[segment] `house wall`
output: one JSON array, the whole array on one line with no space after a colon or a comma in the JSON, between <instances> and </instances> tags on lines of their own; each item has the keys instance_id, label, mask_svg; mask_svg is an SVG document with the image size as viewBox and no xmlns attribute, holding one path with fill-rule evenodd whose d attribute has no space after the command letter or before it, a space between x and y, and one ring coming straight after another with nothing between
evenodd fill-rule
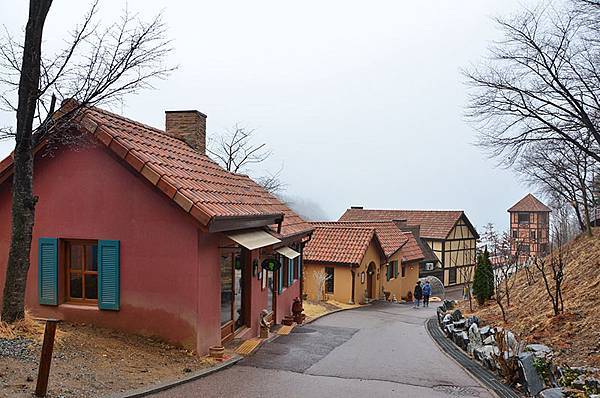
<instances>
[{"instance_id":1,"label":"house wall","mask_svg":"<svg viewBox=\"0 0 600 398\"><path fill-rule=\"evenodd\" d=\"M474 269L476 262L476 238L463 219L460 219L449 233L447 238L443 240L424 239L443 265L443 282L445 286L451 286L463 283L468 280L472 280L474 275Z\"/></svg>"},{"instance_id":2,"label":"house wall","mask_svg":"<svg viewBox=\"0 0 600 398\"><path fill-rule=\"evenodd\" d=\"M36 316L91 323L141 334L158 336L168 341L204 352L208 346L217 342L219 307L219 268L215 242L210 235L199 232L197 225L173 203L152 188L104 149L97 147L75 150L60 150L51 157L37 157L35 165L34 193L39 196L36 212L30 268L27 281L26 306ZM37 289L38 260L37 243L40 237L99 239L114 239L120 241L120 290L121 302L119 311L101 311L95 306L66 304L64 289L66 283L64 272L59 265L59 306L43 306L38 304ZM0 285L4 285L5 272L10 239L10 215L11 201L9 180L0 185Z\"/></svg>"},{"instance_id":3,"label":"house wall","mask_svg":"<svg viewBox=\"0 0 600 398\"><path fill-rule=\"evenodd\" d=\"M315 274L318 272L324 272L325 267L334 267L334 292L327 294L325 292L320 296L324 299L331 299L343 303L347 303L351 300L352 280L351 266L347 264L306 263L304 269L304 291L307 295L308 299L312 301L317 301L318 293L318 285L315 279Z\"/></svg>"},{"instance_id":4,"label":"house wall","mask_svg":"<svg viewBox=\"0 0 600 398\"><path fill-rule=\"evenodd\" d=\"M281 323L285 315L291 314L291 309L293 301L296 297L300 297L300 280L295 279L292 285L283 288L282 294L276 294L276 323ZM266 295L266 289L265 292Z\"/></svg>"},{"instance_id":5,"label":"house wall","mask_svg":"<svg viewBox=\"0 0 600 398\"><path fill-rule=\"evenodd\" d=\"M415 261L402 264L401 259L401 252L393 255L388 261L398 261L398 277L387 280L387 268L389 263L382 264L381 271L381 279L384 291L390 291L390 300L395 296L397 300L406 299L407 293L413 289L419 277L419 263ZM405 276L402 278L402 267L405 267Z\"/></svg>"}]
</instances>

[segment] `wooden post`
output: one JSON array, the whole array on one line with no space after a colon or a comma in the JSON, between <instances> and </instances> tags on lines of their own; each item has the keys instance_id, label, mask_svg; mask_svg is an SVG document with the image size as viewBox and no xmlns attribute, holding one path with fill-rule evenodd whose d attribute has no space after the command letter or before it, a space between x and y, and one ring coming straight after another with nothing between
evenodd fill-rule
<instances>
[{"instance_id":1,"label":"wooden post","mask_svg":"<svg viewBox=\"0 0 600 398\"><path fill-rule=\"evenodd\" d=\"M41 354L35 393L35 397L44 397L46 396L53 349L56 327L58 321L54 319L48 319L45 326L44 337Z\"/></svg>"}]
</instances>

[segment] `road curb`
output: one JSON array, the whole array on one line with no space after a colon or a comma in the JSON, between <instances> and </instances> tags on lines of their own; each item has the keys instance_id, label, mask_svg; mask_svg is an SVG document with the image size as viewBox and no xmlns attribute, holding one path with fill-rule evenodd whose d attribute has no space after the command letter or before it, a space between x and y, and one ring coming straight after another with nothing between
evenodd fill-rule
<instances>
[{"instance_id":1,"label":"road curb","mask_svg":"<svg viewBox=\"0 0 600 398\"><path fill-rule=\"evenodd\" d=\"M481 385L488 390L498 398L520 398L523 396L518 394L515 390L498 380L495 374L485 368L466 354L444 335L437 322L437 317L429 318L425 323L425 327L426 331L442 352L457 363L460 367L464 369Z\"/></svg>"},{"instance_id":2,"label":"road curb","mask_svg":"<svg viewBox=\"0 0 600 398\"><path fill-rule=\"evenodd\" d=\"M212 367L198 371L184 378L151 386L120 393L116 393L105 397L106 398L136 398L143 397L170 389L183 384L196 380L207 376L230 367L240 361L243 357L236 354L229 359Z\"/></svg>"}]
</instances>

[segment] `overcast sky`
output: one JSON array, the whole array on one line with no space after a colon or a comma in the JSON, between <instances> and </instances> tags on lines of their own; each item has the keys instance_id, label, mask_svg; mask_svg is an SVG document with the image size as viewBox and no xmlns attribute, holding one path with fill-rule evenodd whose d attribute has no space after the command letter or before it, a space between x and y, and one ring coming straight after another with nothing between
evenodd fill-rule
<instances>
[{"instance_id":1,"label":"overcast sky","mask_svg":"<svg viewBox=\"0 0 600 398\"><path fill-rule=\"evenodd\" d=\"M283 165L282 179L288 184L286 195L317 203L328 218L337 219L350 204L373 208L464 209L478 230L488 221L507 228L507 208L529 191L509 171L497 169L473 144L476 134L463 118L466 92L459 69L481 60L490 41L499 35L490 17L517 12L520 2L508 0L321 1L175 1L127 0L129 9L150 16L162 10L175 48L171 62L181 67L155 89L128 98L123 108L113 110L150 125L164 129L164 110L196 109L208 115L208 134L221 132L237 123L256 130L257 142L266 142L275 153L264 168L274 170ZM86 1L55 0L44 31L48 47L61 40L89 6ZM28 1L2 1L0 20L10 32L19 32L26 22ZM118 18L126 2L103 0L101 13L104 22ZM0 125L13 124L14 114L0 114ZM0 155L5 156L12 150L13 142L0 144Z\"/></svg>"}]
</instances>

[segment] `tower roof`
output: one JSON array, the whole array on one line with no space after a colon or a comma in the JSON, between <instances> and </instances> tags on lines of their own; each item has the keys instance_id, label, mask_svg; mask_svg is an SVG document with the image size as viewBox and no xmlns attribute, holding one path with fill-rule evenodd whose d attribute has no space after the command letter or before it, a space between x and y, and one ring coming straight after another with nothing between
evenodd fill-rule
<instances>
[{"instance_id":1,"label":"tower roof","mask_svg":"<svg viewBox=\"0 0 600 398\"><path fill-rule=\"evenodd\" d=\"M508 212L551 212L551 209L549 208L543 203L530 193L529 193L510 208L509 207Z\"/></svg>"}]
</instances>

